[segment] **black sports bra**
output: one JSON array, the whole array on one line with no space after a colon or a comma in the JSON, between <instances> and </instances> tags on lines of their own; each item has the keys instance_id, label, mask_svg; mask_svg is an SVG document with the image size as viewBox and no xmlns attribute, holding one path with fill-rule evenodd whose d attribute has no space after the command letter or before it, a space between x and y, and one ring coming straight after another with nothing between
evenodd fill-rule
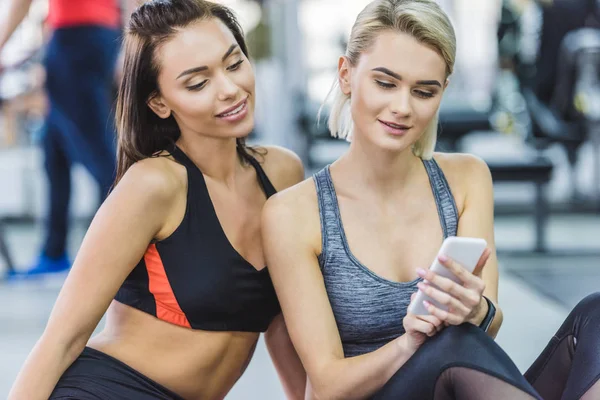
<instances>
[{"instance_id":1,"label":"black sports bra","mask_svg":"<svg viewBox=\"0 0 600 400\"><path fill-rule=\"evenodd\" d=\"M188 180L187 206L183 220L173 234L164 240L150 244L144 256L127 278L116 295L115 300L153 315L162 320L187 328L214 331L232 331L265 332L274 317L280 313L280 308L267 268L258 271L233 248L221 226L209 194L203 174L181 149L174 145L171 155L180 163L186 167ZM257 160L250 156L242 153L255 169L260 184L268 199L276 191Z\"/></svg>"}]
</instances>

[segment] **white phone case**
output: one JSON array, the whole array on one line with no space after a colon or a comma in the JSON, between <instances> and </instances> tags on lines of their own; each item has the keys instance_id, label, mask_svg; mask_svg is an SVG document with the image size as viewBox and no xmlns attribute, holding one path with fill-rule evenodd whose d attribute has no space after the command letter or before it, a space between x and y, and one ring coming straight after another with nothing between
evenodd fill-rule
<instances>
[{"instance_id":1,"label":"white phone case","mask_svg":"<svg viewBox=\"0 0 600 400\"><path fill-rule=\"evenodd\" d=\"M438 260L438 255L444 255L457 262L470 272L472 273L487 246L487 242L483 239L478 238L456 237L447 237L444 241L435 259L429 269L441 276L445 277L461 285L463 284L453 273L441 264ZM446 312L447 307L439 303L419 290L408 308L408 312L417 315L428 315L429 313L422 301L427 301ZM428 283L434 287L434 284Z\"/></svg>"}]
</instances>

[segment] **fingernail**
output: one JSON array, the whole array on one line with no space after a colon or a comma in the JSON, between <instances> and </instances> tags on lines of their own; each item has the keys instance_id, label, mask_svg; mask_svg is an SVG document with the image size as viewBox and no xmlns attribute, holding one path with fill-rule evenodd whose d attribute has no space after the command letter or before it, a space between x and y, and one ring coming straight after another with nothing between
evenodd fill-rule
<instances>
[{"instance_id":1,"label":"fingernail","mask_svg":"<svg viewBox=\"0 0 600 400\"><path fill-rule=\"evenodd\" d=\"M417 274L422 277L424 277L426 275L426 271L423 269L422 268L418 268L417 270Z\"/></svg>"},{"instance_id":2,"label":"fingernail","mask_svg":"<svg viewBox=\"0 0 600 400\"><path fill-rule=\"evenodd\" d=\"M447 256L442 254L443 255L439 255L438 258L441 262L446 262L448 261L448 257Z\"/></svg>"},{"instance_id":3,"label":"fingernail","mask_svg":"<svg viewBox=\"0 0 600 400\"><path fill-rule=\"evenodd\" d=\"M425 300L424 299L423 303L427 309L428 308L431 306L431 305L432 304L427 301Z\"/></svg>"},{"instance_id":4,"label":"fingernail","mask_svg":"<svg viewBox=\"0 0 600 400\"><path fill-rule=\"evenodd\" d=\"M425 287L425 285L421 282L420 281L417 285L418 288L420 289L424 289Z\"/></svg>"}]
</instances>

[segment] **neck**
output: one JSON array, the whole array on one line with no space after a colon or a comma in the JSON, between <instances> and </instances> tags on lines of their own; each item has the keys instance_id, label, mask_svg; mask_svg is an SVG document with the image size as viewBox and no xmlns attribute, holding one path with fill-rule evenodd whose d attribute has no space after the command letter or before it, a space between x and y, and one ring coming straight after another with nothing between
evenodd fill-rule
<instances>
[{"instance_id":1,"label":"neck","mask_svg":"<svg viewBox=\"0 0 600 400\"><path fill-rule=\"evenodd\" d=\"M206 176L229 185L235 181L235 177L241 166L237 150L235 139L220 139L201 137L188 138L183 136L177 142L177 144L203 173Z\"/></svg>"},{"instance_id":2,"label":"neck","mask_svg":"<svg viewBox=\"0 0 600 400\"><path fill-rule=\"evenodd\" d=\"M422 161L412 153L410 148L403 151L401 153L383 150L365 140L361 142L360 135L355 135L351 143L349 151L336 162L338 168L344 171L344 175L351 178L352 186L361 191L367 190L375 194L385 197L395 194L406 189L409 184L413 182L413 178Z\"/></svg>"}]
</instances>

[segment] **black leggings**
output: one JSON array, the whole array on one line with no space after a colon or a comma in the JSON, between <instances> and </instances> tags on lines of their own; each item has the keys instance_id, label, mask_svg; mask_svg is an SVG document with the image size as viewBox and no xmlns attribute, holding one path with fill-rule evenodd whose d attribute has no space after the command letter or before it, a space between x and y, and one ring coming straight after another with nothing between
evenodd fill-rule
<instances>
[{"instance_id":1,"label":"black leggings","mask_svg":"<svg viewBox=\"0 0 600 400\"><path fill-rule=\"evenodd\" d=\"M600 377L600 292L591 295L582 300L569 315L542 353L525 374L526 378L545 400L569 400L582 399L587 400L600 399L600 385L598 381Z\"/></svg>"},{"instance_id":2,"label":"black leggings","mask_svg":"<svg viewBox=\"0 0 600 400\"><path fill-rule=\"evenodd\" d=\"M501 348L482 330L469 323L448 328L426 342L419 350L388 382L373 398L377 400L385 399L420 400L519 400L523 399L564 400L585 400L600 399L600 292L587 297L575 307L548 345L524 376Z\"/></svg>"}]
</instances>

